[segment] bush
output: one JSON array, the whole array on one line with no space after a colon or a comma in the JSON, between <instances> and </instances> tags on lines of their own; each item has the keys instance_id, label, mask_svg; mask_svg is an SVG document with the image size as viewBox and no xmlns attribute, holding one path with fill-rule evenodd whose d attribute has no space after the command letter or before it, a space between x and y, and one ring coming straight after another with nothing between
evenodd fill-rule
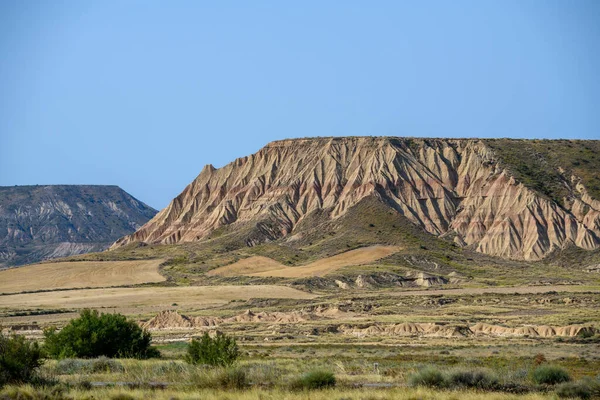
<instances>
[{"instance_id":1,"label":"bush","mask_svg":"<svg viewBox=\"0 0 600 400\"><path fill-rule=\"evenodd\" d=\"M567 382L571 380L571 378L567 371L561 367L549 365L543 365L536 368L533 372L533 381L538 384L554 385L560 383Z\"/></svg>"},{"instance_id":2,"label":"bush","mask_svg":"<svg viewBox=\"0 0 600 400\"><path fill-rule=\"evenodd\" d=\"M463 370L457 370L459 371L454 371L449 374L447 384L452 387L474 388L475 389L491 390L497 387L499 383L497 378L486 371L477 370L473 371Z\"/></svg>"},{"instance_id":3,"label":"bush","mask_svg":"<svg viewBox=\"0 0 600 400\"><path fill-rule=\"evenodd\" d=\"M291 383L291 388L295 390L306 390L323 389L333 387L336 385L336 380L335 376L332 372L321 370L316 370L307 373L298 379Z\"/></svg>"},{"instance_id":4,"label":"bush","mask_svg":"<svg viewBox=\"0 0 600 400\"><path fill-rule=\"evenodd\" d=\"M444 376L441 371L436 368L432 367L426 367L413 374L409 378L409 382L411 386L423 386L427 387L440 388L446 386L446 380Z\"/></svg>"},{"instance_id":5,"label":"bush","mask_svg":"<svg viewBox=\"0 0 600 400\"><path fill-rule=\"evenodd\" d=\"M239 356L239 350L235 338L220 334L216 334L215 338L211 338L207 332L199 340L193 339L188 347L185 361L191 364L204 364L212 366L230 366L236 361Z\"/></svg>"},{"instance_id":6,"label":"bush","mask_svg":"<svg viewBox=\"0 0 600 400\"><path fill-rule=\"evenodd\" d=\"M7 337L0 333L0 387L6 384L15 383L28 383L35 380L38 368L42 365L43 361L42 351L36 342L32 342L26 341L24 337L15 335L11 337Z\"/></svg>"},{"instance_id":7,"label":"bush","mask_svg":"<svg viewBox=\"0 0 600 400\"><path fill-rule=\"evenodd\" d=\"M577 399L581 399L586 400L592 398L592 387L586 382L580 381L575 382L569 382L563 383L558 386L556 393L559 398Z\"/></svg>"},{"instance_id":8,"label":"bush","mask_svg":"<svg viewBox=\"0 0 600 400\"><path fill-rule=\"evenodd\" d=\"M81 312L80 317L72 320L58 333L55 329L44 330L45 340L45 349L50 356L59 359L78 357L83 358L93 358L101 356L112 357L127 357L144 359L159 356L159 351L150 346L151 342L151 337L150 333L142 329L133 321L120 314L100 314L94 310L85 310Z\"/></svg>"}]
</instances>

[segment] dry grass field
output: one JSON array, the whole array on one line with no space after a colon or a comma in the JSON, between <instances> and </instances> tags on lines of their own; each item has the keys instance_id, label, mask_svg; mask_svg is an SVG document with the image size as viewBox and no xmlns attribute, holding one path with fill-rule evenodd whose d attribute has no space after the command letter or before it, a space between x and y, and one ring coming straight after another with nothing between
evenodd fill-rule
<instances>
[{"instance_id":1,"label":"dry grass field","mask_svg":"<svg viewBox=\"0 0 600 400\"><path fill-rule=\"evenodd\" d=\"M208 275L232 276L247 275L245 276L264 277L298 278L311 277L320 277L345 267L362 265L367 264L388 256L400 250L398 246L370 246L348 251L331 257L323 258L307 265L292 267L286 266L276 261L266 257L260 256L250 257L216 269L209 272Z\"/></svg>"},{"instance_id":2,"label":"dry grass field","mask_svg":"<svg viewBox=\"0 0 600 400\"><path fill-rule=\"evenodd\" d=\"M176 287L113 288L101 289L87 289L17 294L0 296L0 308L12 309L29 308L53 309L60 308L93 308L142 309L149 308L156 309L170 308L173 303L177 303L183 309L194 307L218 306L228 303L233 300L247 300L254 298L312 299L317 296L288 287L275 285L266 285L244 286L238 285L234 286Z\"/></svg>"},{"instance_id":3,"label":"dry grass field","mask_svg":"<svg viewBox=\"0 0 600 400\"><path fill-rule=\"evenodd\" d=\"M117 286L132 285L146 283L161 282L166 279L159 272L159 266L163 260L152 260L120 261L87 261L47 263L37 264L0 271L0 293L15 293L27 291L48 290L76 288Z\"/></svg>"},{"instance_id":4,"label":"dry grass field","mask_svg":"<svg viewBox=\"0 0 600 400\"><path fill-rule=\"evenodd\" d=\"M335 399L358 400L370 399L387 400L412 400L416 399L429 400L517 400L548 400L557 398L553 393L547 394L538 393L523 395L515 395L503 393L484 393L473 390L451 391L435 390L424 388L362 389L332 389L306 392L302 391L252 389L233 391L203 389L187 390L166 390L138 389L134 390L115 387L94 389L92 398L89 390L71 389L67 394L74 399L127 399L136 400L141 399L166 400L170 399L193 400L222 400L227 399L250 400L328 400ZM43 398L39 391L31 387L17 388L10 387L3 390L0 394L17 398Z\"/></svg>"}]
</instances>

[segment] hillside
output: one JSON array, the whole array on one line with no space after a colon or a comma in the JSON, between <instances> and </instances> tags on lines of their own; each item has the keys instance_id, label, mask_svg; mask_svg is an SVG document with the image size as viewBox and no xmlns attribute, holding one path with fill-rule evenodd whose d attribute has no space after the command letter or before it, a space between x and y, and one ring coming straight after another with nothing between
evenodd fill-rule
<instances>
[{"instance_id":1,"label":"hillside","mask_svg":"<svg viewBox=\"0 0 600 400\"><path fill-rule=\"evenodd\" d=\"M488 255L517 260L540 260L555 251L572 245L589 251L600 247L600 203L596 198L598 141L528 141L461 139L432 139L369 137L282 140L270 143L255 154L238 159L219 169L207 165L192 183L163 210L136 232L117 241L113 248L136 242L168 244L206 241L227 235L237 239L229 244L230 249L273 242L294 244L323 230L314 227L328 221L334 223L364 200L371 199L385 206L391 216L378 224L392 230L394 215L404 218L431 235L453 241L456 245ZM358 242L372 242L373 238L360 237Z\"/></svg>"},{"instance_id":2,"label":"hillside","mask_svg":"<svg viewBox=\"0 0 600 400\"><path fill-rule=\"evenodd\" d=\"M49 186L26 186L0 187L0 268L31 263L47 259L103 250L118 238L133 232L140 227L156 214L156 210L144 204L116 186L78 185L51 185Z\"/></svg>"}]
</instances>

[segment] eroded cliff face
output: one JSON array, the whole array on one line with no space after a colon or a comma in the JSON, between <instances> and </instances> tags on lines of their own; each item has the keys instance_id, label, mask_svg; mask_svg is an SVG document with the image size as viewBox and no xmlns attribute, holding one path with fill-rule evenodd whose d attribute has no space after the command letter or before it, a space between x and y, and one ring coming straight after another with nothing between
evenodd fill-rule
<instances>
[{"instance_id":1,"label":"eroded cliff face","mask_svg":"<svg viewBox=\"0 0 600 400\"><path fill-rule=\"evenodd\" d=\"M491 149L479 140L380 138L363 137L359 138L328 138L285 140L271 143L253 155L239 159L219 169L207 165L195 180L163 210L136 232L117 241L114 247L132 242L171 243L203 240L217 228L227 225L256 222L256 227L263 235L247 239L248 246L263 240L272 240L298 233L294 230L304 218L315 211L325 211L329 218L336 219L367 196L374 196L435 236L450 235L460 245L473 247L479 252L502 257L531 260L540 259L556 248L561 248L570 243L586 249L594 249L600 245L600 202L590 197L581 183L572 178L573 190L577 194L564 208L517 182L504 168Z\"/></svg>"}]
</instances>

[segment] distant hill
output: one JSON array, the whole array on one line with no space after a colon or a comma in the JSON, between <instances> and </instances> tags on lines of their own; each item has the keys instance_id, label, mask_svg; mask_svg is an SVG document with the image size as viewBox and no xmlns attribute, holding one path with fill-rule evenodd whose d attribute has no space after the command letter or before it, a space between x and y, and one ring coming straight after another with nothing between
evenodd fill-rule
<instances>
[{"instance_id":1,"label":"distant hill","mask_svg":"<svg viewBox=\"0 0 600 400\"><path fill-rule=\"evenodd\" d=\"M38 185L26 186L0 187L0 268L32 263L47 259L103 250L118 238L133 232L144 224L158 212L116 186L84 185Z\"/></svg>"},{"instance_id":2,"label":"distant hill","mask_svg":"<svg viewBox=\"0 0 600 400\"><path fill-rule=\"evenodd\" d=\"M338 235L352 228L352 221L345 217L354 215L369 219L353 208L375 201L389 211L387 220L377 220L377 226L391 229L391 235L379 238L380 243L388 242L405 228L399 228L395 215L401 216L431 235L453 241L456 245L489 255L518 260L539 260L553 252L571 246L592 250L600 248L600 156L600 141L536 140L425 139L385 137L291 139L270 143L255 154L238 159L220 169L207 165L194 181L162 211L135 233L120 239L112 248L136 242L167 244L220 240L227 243L228 250L270 242L277 242L306 247L305 239L321 235L327 222L339 226ZM372 242L376 237L367 231L355 238L361 243Z\"/></svg>"}]
</instances>

